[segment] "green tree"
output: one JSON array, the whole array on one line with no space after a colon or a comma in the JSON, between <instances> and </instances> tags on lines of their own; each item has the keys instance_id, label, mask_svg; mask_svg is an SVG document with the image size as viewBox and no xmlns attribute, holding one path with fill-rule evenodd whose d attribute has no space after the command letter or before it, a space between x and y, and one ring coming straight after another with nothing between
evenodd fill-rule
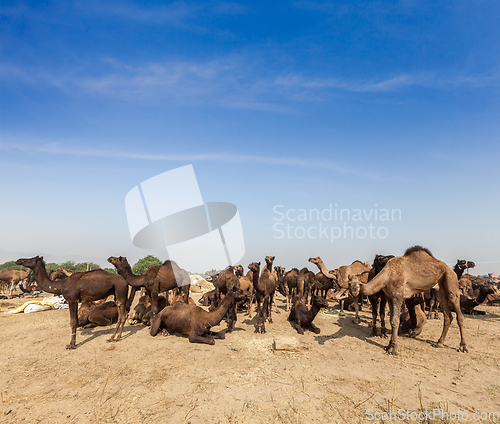
<instances>
[{"instance_id":1,"label":"green tree","mask_svg":"<svg viewBox=\"0 0 500 424\"><path fill-rule=\"evenodd\" d=\"M81 271L88 271L98 269L101 267L97 264L92 262L83 262L75 265L74 269L76 272Z\"/></svg>"},{"instance_id":2,"label":"green tree","mask_svg":"<svg viewBox=\"0 0 500 424\"><path fill-rule=\"evenodd\" d=\"M49 272L57 270L60 266L56 263L52 262L50 263L46 263L46 265L45 267L48 274Z\"/></svg>"},{"instance_id":3,"label":"green tree","mask_svg":"<svg viewBox=\"0 0 500 424\"><path fill-rule=\"evenodd\" d=\"M115 274L117 274L117 272L116 268L104 268L105 271Z\"/></svg>"},{"instance_id":4,"label":"green tree","mask_svg":"<svg viewBox=\"0 0 500 424\"><path fill-rule=\"evenodd\" d=\"M0 270L6 268L10 269L11 270L26 270L28 269L24 267L19 265L15 265L15 261L9 261L0 265Z\"/></svg>"},{"instance_id":5,"label":"green tree","mask_svg":"<svg viewBox=\"0 0 500 424\"><path fill-rule=\"evenodd\" d=\"M69 271L70 270L74 271L76 266L76 264L73 260L69 260L65 262L64 262L58 265L61 267Z\"/></svg>"},{"instance_id":6,"label":"green tree","mask_svg":"<svg viewBox=\"0 0 500 424\"><path fill-rule=\"evenodd\" d=\"M152 255L149 255L137 261L132 268L132 272L137 275L144 273L147 269L154 265L160 265L163 263L157 257Z\"/></svg>"}]
</instances>

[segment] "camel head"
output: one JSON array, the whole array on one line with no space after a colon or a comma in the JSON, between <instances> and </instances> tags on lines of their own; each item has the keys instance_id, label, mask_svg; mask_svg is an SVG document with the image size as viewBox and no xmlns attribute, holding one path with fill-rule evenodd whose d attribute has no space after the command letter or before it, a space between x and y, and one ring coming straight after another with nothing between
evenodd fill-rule
<instances>
[{"instance_id":1,"label":"camel head","mask_svg":"<svg viewBox=\"0 0 500 424\"><path fill-rule=\"evenodd\" d=\"M471 261L467 261L464 259L457 259L457 264L458 268L462 269L473 268L477 265L475 263Z\"/></svg>"},{"instance_id":2,"label":"camel head","mask_svg":"<svg viewBox=\"0 0 500 424\"><path fill-rule=\"evenodd\" d=\"M242 277L244 272L243 266L241 265L237 265L233 267L235 274L238 277Z\"/></svg>"},{"instance_id":3,"label":"camel head","mask_svg":"<svg viewBox=\"0 0 500 424\"><path fill-rule=\"evenodd\" d=\"M316 265L320 264L322 261L320 257L319 256L315 258L309 258L308 261Z\"/></svg>"},{"instance_id":4,"label":"camel head","mask_svg":"<svg viewBox=\"0 0 500 424\"><path fill-rule=\"evenodd\" d=\"M329 302L321 296L316 296L318 295L311 297L311 305L316 305L321 308L326 308L329 306Z\"/></svg>"},{"instance_id":5,"label":"camel head","mask_svg":"<svg viewBox=\"0 0 500 424\"><path fill-rule=\"evenodd\" d=\"M252 263L248 265L249 270L250 270L255 273L256 271L257 275L258 275L260 271L260 262L252 262Z\"/></svg>"},{"instance_id":6,"label":"camel head","mask_svg":"<svg viewBox=\"0 0 500 424\"><path fill-rule=\"evenodd\" d=\"M112 256L108 258L107 261L113 265L118 269L120 266L120 268L127 267L127 266L130 267L126 257L112 257Z\"/></svg>"},{"instance_id":7,"label":"camel head","mask_svg":"<svg viewBox=\"0 0 500 424\"><path fill-rule=\"evenodd\" d=\"M32 258L21 258L15 261L16 265L21 265L28 268L32 269L36 268L35 267L38 262L43 262L43 256L36 256Z\"/></svg>"},{"instance_id":8,"label":"camel head","mask_svg":"<svg viewBox=\"0 0 500 424\"><path fill-rule=\"evenodd\" d=\"M271 264L271 266L274 260L275 260L275 256L266 256L265 259L266 264Z\"/></svg>"},{"instance_id":9,"label":"camel head","mask_svg":"<svg viewBox=\"0 0 500 424\"><path fill-rule=\"evenodd\" d=\"M349 291L353 297L357 297L359 295L361 282L360 281L359 276L354 275L350 275L349 277L348 288L349 286Z\"/></svg>"}]
</instances>

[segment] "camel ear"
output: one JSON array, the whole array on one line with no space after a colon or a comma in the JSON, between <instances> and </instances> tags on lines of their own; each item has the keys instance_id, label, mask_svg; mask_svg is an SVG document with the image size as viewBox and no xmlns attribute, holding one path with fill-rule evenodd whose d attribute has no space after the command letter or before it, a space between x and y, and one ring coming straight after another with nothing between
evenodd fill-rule
<instances>
[{"instance_id":1,"label":"camel ear","mask_svg":"<svg viewBox=\"0 0 500 424\"><path fill-rule=\"evenodd\" d=\"M261 263L260 264L260 260L258 263L259 267Z\"/></svg>"},{"instance_id":2,"label":"camel ear","mask_svg":"<svg viewBox=\"0 0 500 424\"><path fill-rule=\"evenodd\" d=\"M377 254L376 253L375 258L378 258L379 255Z\"/></svg>"},{"instance_id":3,"label":"camel ear","mask_svg":"<svg viewBox=\"0 0 500 424\"><path fill-rule=\"evenodd\" d=\"M40 260L44 260L44 257L42 256L39 257Z\"/></svg>"},{"instance_id":4,"label":"camel ear","mask_svg":"<svg viewBox=\"0 0 500 424\"><path fill-rule=\"evenodd\" d=\"M272 257L273 261L275 260L275 256Z\"/></svg>"}]
</instances>

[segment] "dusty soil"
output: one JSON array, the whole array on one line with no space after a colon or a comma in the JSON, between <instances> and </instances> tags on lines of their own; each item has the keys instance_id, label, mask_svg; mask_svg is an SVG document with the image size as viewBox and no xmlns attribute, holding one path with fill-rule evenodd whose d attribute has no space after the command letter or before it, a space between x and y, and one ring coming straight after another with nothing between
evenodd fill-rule
<instances>
[{"instance_id":1,"label":"dusty soil","mask_svg":"<svg viewBox=\"0 0 500 424\"><path fill-rule=\"evenodd\" d=\"M449 331L445 348L437 349L430 344L440 336L443 319L428 321L421 335L414 339L400 338L400 356L392 357L383 352L387 339L369 338L369 307L363 307L361 325L352 324L352 315L337 317L319 314L315 322L321 329L321 334L298 335L287 322L283 298L279 297L277 303L281 315L273 314L274 324L266 324L267 334L254 334L253 322L239 313L235 331L222 340L217 340L215 346L190 344L186 338L174 336L152 338L147 327L126 325L121 342L107 344L106 340L112 333L115 326L78 330L76 350L64 350L70 339L69 310L57 310L28 314L5 314L8 310L23 303L26 299L1 300L0 326L2 339L0 346L0 422L19 423L339 423L384 422L374 413L393 412L392 422L414 422L402 415L417 413L421 408L452 413L467 411L470 422L475 422L473 412L483 413L482 422L496 422L485 414L500 411L500 307L480 307L488 315L465 318L466 338L470 353L458 353L459 333L455 320ZM293 336L300 341L302 348L299 352L273 352L272 343L275 336ZM450 420L435 419L426 422L464 422L450 416Z\"/></svg>"}]
</instances>

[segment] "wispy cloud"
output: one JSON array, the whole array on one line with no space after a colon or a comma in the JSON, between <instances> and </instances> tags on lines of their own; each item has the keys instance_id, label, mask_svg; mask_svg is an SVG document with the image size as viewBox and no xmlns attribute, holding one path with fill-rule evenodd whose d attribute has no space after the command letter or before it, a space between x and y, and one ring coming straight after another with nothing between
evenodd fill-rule
<instances>
[{"instance_id":1,"label":"wispy cloud","mask_svg":"<svg viewBox=\"0 0 500 424\"><path fill-rule=\"evenodd\" d=\"M386 93L399 94L416 87L426 87L436 89L447 89L459 86L478 88L498 85L500 73L495 71L478 75L451 75L442 76L435 73L418 74L406 73L364 80L349 79L338 77L324 77L310 76L299 73L278 74L271 72L265 74L250 63L248 58L234 56L204 62L188 61L179 61L166 63L152 62L141 65L132 65L112 59L103 59L95 68L101 70L93 75L81 75L77 71L65 72L52 70L23 68L5 64L0 65L0 82L15 81L35 86L52 86L73 97L75 93L129 101L165 102L188 106L208 104L226 108L284 112L291 113L298 104L311 101L326 101L336 94L362 94L375 96Z\"/></svg>"},{"instance_id":2,"label":"wispy cloud","mask_svg":"<svg viewBox=\"0 0 500 424\"><path fill-rule=\"evenodd\" d=\"M130 159L148 161L200 162L249 163L263 164L277 166L296 166L304 168L323 169L330 170L339 174L358 176L366 179L379 181L385 179L380 176L369 174L353 167L340 166L336 161L317 159L309 159L284 156L264 156L235 153L206 153L174 154L155 154L131 152L120 150L103 150L90 147L68 147L60 143L39 141L29 142L9 139L5 136L0 136L0 150L7 151L17 151L26 154L40 154L63 155L79 157L97 157L121 159Z\"/></svg>"}]
</instances>

